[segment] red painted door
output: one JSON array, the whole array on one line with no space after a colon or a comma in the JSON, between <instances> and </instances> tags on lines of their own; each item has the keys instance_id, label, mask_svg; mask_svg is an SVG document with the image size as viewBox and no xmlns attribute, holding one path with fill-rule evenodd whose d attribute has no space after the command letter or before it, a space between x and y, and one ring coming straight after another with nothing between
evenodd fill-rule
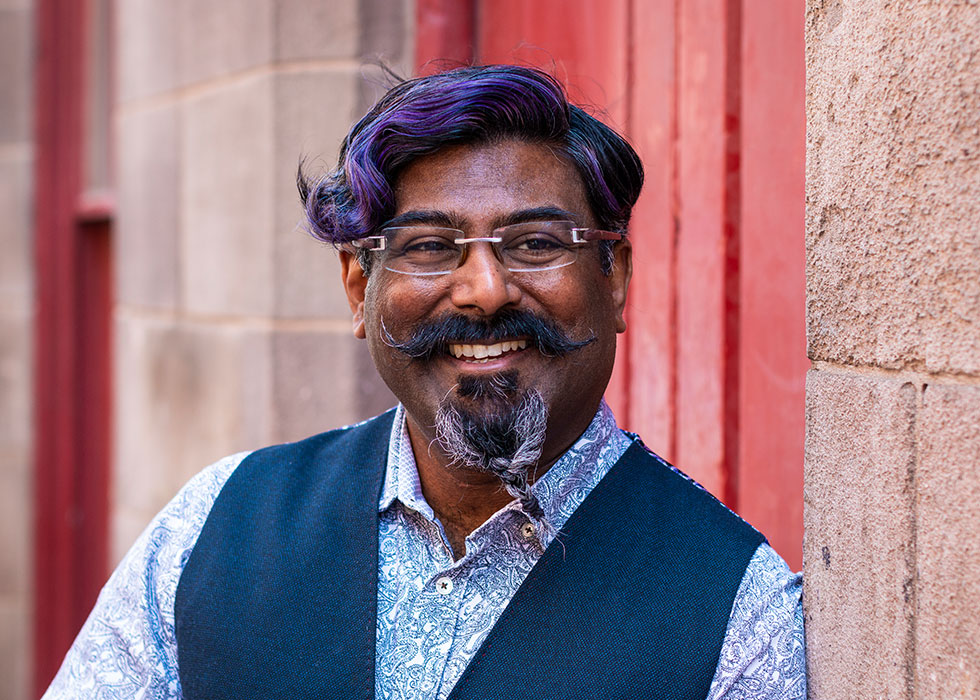
<instances>
[{"instance_id":1,"label":"red painted door","mask_svg":"<svg viewBox=\"0 0 980 700\"><path fill-rule=\"evenodd\" d=\"M645 163L647 181L630 226L634 249L634 274L628 309L629 330L620 344L616 370L607 395L622 425L641 433L650 447L672 460L763 531L793 568L801 566L805 350L804 324L803 191L804 125L803 0L765 0L755 3L727 0L644 1L638 0L478 0L472 4L436 0L418 0L417 62L420 66L447 50L458 61L525 63L541 67L566 82L570 96L628 135Z\"/></svg>"}]
</instances>

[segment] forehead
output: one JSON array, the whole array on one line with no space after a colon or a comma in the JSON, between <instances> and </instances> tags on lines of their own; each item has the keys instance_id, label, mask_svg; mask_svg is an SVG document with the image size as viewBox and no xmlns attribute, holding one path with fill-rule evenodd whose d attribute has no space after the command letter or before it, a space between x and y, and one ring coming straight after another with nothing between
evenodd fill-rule
<instances>
[{"instance_id":1,"label":"forehead","mask_svg":"<svg viewBox=\"0 0 980 700\"><path fill-rule=\"evenodd\" d=\"M452 146L415 160L400 173L395 183L395 216L417 211L442 212L463 225L491 225L513 213L527 210L552 208L567 212L580 225L594 225L584 186L576 168L553 149L543 144L507 140L489 144Z\"/></svg>"}]
</instances>

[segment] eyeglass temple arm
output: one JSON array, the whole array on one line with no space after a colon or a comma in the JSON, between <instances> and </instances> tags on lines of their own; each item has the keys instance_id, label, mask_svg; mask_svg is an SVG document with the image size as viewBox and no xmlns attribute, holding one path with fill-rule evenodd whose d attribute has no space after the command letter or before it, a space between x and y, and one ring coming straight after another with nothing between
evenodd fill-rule
<instances>
[{"instance_id":1,"label":"eyeglass temple arm","mask_svg":"<svg viewBox=\"0 0 980 700\"><path fill-rule=\"evenodd\" d=\"M625 234L610 231L588 228L572 228L573 243L581 243L591 241L602 240L619 241L625 239Z\"/></svg>"},{"instance_id":2,"label":"eyeglass temple arm","mask_svg":"<svg viewBox=\"0 0 980 700\"><path fill-rule=\"evenodd\" d=\"M356 249L378 251L387 249L387 240L385 236L367 236L342 244Z\"/></svg>"}]
</instances>

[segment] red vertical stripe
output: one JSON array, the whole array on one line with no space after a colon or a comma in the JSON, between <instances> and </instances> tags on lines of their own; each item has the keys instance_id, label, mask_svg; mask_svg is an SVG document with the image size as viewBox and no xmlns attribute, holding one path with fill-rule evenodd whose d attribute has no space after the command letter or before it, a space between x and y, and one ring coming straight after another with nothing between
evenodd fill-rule
<instances>
[{"instance_id":1,"label":"red vertical stripe","mask_svg":"<svg viewBox=\"0 0 980 700\"><path fill-rule=\"evenodd\" d=\"M479 3L477 17L478 61L482 63L514 63L537 66L559 78L567 88L570 99L586 108L620 131L624 130L629 119L630 5L629 0L616 0L599 4L589 0L542 0L531 3L518 0L496 0ZM629 333L619 336L615 369L605 396L622 423L629 424L630 373Z\"/></svg>"},{"instance_id":2,"label":"red vertical stripe","mask_svg":"<svg viewBox=\"0 0 980 700\"><path fill-rule=\"evenodd\" d=\"M803 1L744 3L739 0L675 0L671 2L552 0L528 3L517 0L477 1L474 30L479 62L516 62L544 67L568 84L572 100L608 107L610 123L628 134L644 162L648 181L633 216L634 275L627 312L629 343L621 343L616 372L607 393L622 422L641 433L652 447L672 459L768 533L778 550L797 566L801 529L802 400L804 381L802 218L803 198Z\"/></svg>"},{"instance_id":3,"label":"red vertical stripe","mask_svg":"<svg viewBox=\"0 0 980 700\"><path fill-rule=\"evenodd\" d=\"M630 428L639 432L650 447L670 460L674 458L676 301L675 292L676 237L678 229L676 202L677 191L675 150L677 138L675 60L675 9L673 3L636 2L634 13L632 106L630 137L645 166L645 185L634 212L631 227L633 245L634 271L629 300L631 390L630 395Z\"/></svg>"},{"instance_id":4,"label":"red vertical stripe","mask_svg":"<svg viewBox=\"0 0 980 700\"><path fill-rule=\"evenodd\" d=\"M737 274L737 211L733 208L738 186L738 113L731 103L738 95L738 8L736 0L691 0L678 4L678 125L679 238L677 248L677 283L678 305L677 330L677 458L682 467L714 493L731 500L729 472L736 457L731 452L737 421L731 391L737 391L737 338L733 338L731 316L738 307L737 286L731 278Z\"/></svg>"},{"instance_id":5,"label":"red vertical stripe","mask_svg":"<svg viewBox=\"0 0 980 700\"><path fill-rule=\"evenodd\" d=\"M801 566L804 411L805 374L809 364L805 352L805 297L804 202L805 124L803 0L766 0L745 4L743 22L742 178L741 309L741 391L739 507L741 514L765 533L775 548L796 570Z\"/></svg>"},{"instance_id":6,"label":"red vertical stripe","mask_svg":"<svg viewBox=\"0 0 980 700\"><path fill-rule=\"evenodd\" d=\"M416 0L416 44L415 57L416 75L437 73L449 66L470 64L473 60L475 48L475 0Z\"/></svg>"},{"instance_id":7,"label":"red vertical stripe","mask_svg":"<svg viewBox=\"0 0 980 700\"><path fill-rule=\"evenodd\" d=\"M39 0L37 7L38 57L36 80L36 104L35 219L37 307L35 345L35 612L34 635L35 688L39 693L50 680L72 639L72 590L74 578L72 527L75 481L72 465L75 427L73 340L75 334L73 296L76 283L76 244L72 235L74 207L80 185L81 168L83 48L81 30L84 18L84 3L60 3L53 0Z\"/></svg>"},{"instance_id":8,"label":"red vertical stripe","mask_svg":"<svg viewBox=\"0 0 980 700\"><path fill-rule=\"evenodd\" d=\"M33 685L38 695L47 686L92 606L107 574L108 497L111 407L111 262L109 238L109 209L104 206L82 211L81 204L87 52L88 3L41 0L37 6L36 24L38 53L35 112L35 216L36 314L35 319L34 655Z\"/></svg>"}]
</instances>

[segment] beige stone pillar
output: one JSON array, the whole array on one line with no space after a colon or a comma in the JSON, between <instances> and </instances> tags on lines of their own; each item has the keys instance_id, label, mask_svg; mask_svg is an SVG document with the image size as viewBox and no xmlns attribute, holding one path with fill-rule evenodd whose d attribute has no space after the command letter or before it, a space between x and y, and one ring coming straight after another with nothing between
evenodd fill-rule
<instances>
[{"instance_id":1,"label":"beige stone pillar","mask_svg":"<svg viewBox=\"0 0 980 700\"><path fill-rule=\"evenodd\" d=\"M33 266L33 76L34 60L33 25L34 3L30 0L7 0L0 4L0 512L3 518L0 533L0 700L21 700L29 697L31 641L32 490L32 376L34 291Z\"/></svg>"},{"instance_id":2,"label":"beige stone pillar","mask_svg":"<svg viewBox=\"0 0 980 700\"><path fill-rule=\"evenodd\" d=\"M949 1L809 0L807 4L807 313L809 354L814 366L808 375L804 566L810 696L819 700L980 698L980 4L974 0Z\"/></svg>"},{"instance_id":3,"label":"beige stone pillar","mask_svg":"<svg viewBox=\"0 0 980 700\"><path fill-rule=\"evenodd\" d=\"M114 555L121 556L152 516L191 475L225 454L309 435L369 416L393 403L374 373L364 345L353 339L334 250L316 243L297 228L302 216L293 180L301 155L315 171L333 166L342 136L378 92L379 72L362 65L379 55L400 71L410 70L412 10L409 0L337 0L329 3L298 0L120 0L117 4L117 176L118 190L115 426Z\"/></svg>"}]
</instances>

